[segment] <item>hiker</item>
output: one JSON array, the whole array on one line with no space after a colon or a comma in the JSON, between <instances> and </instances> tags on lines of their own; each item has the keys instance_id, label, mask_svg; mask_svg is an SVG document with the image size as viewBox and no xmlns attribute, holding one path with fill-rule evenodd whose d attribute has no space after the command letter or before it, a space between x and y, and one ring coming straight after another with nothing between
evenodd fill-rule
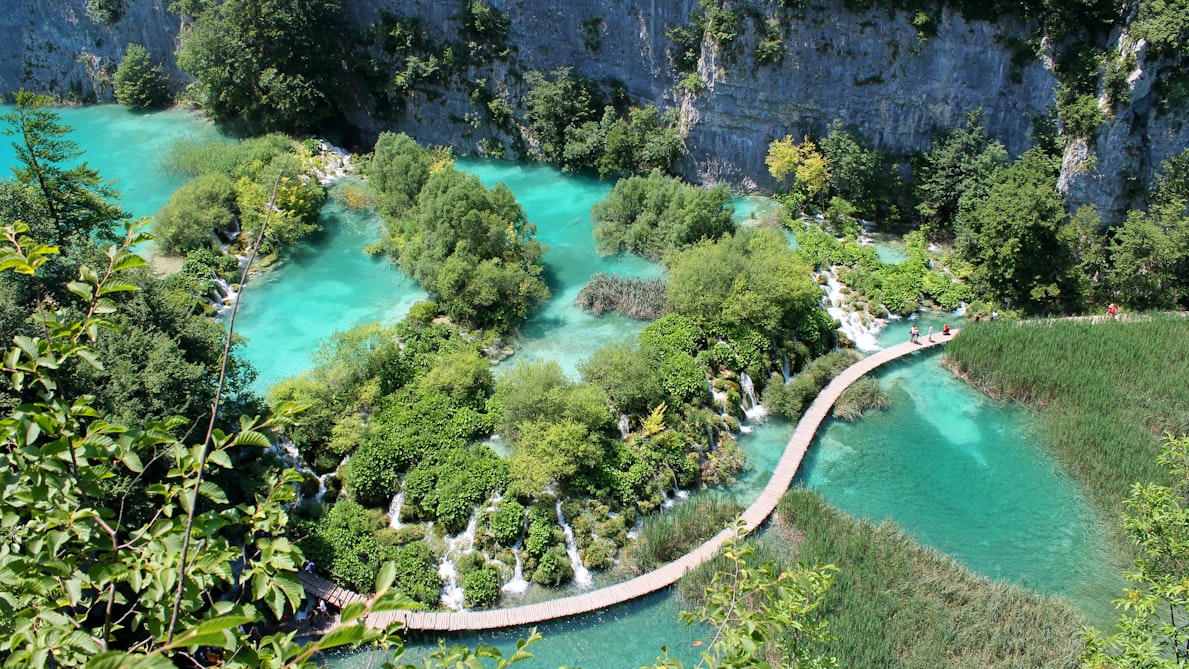
<instances>
[{"instance_id":1,"label":"hiker","mask_svg":"<svg viewBox=\"0 0 1189 669\"><path fill-rule=\"evenodd\" d=\"M991 314L991 318L992 322L997 320L999 315L997 310L993 310Z\"/></svg>"},{"instance_id":2,"label":"hiker","mask_svg":"<svg viewBox=\"0 0 1189 669\"><path fill-rule=\"evenodd\" d=\"M1116 319L1118 316L1119 310L1115 303L1111 303L1108 307L1107 311L1108 315L1111 319Z\"/></svg>"},{"instance_id":3,"label":"hiker","mask_svg":"<svg viewBox=\"0 0 1189 669\"><path fill-rule=\"evenodd\" d=\"M928 333L927 337L929 342L933 342L934 341L933 336L933 326L929 326Z\"/></svg>"},{"instance_id":4,"label":"hiker","mask_svg":"<svg viewBox=\"0 0 1189 669\"><path fill-rule=\"evenodd\" d=\"M975 325L979 323L981 319L981 313L976 313L973 320L974 320Z\"/></svg>"},{"instance_id":5,"label":"hiker","mask_svg":"<svg viewBox=\"0 0 1189 669\"><path fill-rule=\"evenodd\" d=\"M945 336L949 336L951 332L951 329L949 324L948 323L943 326L942 334Z\"/></svg>"}]
</instances>

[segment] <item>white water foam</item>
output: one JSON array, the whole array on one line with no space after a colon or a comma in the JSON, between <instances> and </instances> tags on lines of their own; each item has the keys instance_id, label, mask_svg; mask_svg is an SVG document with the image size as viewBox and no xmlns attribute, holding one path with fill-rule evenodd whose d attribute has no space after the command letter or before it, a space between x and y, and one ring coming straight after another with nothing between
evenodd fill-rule
<instances>
[{"instance_id":1,"label":"white water foam","mask_svg":"<svg viewBox=\"0 0 1189 669\"><path fill-rule=\"evenodd\" d=\"M566 521L563 514L560 500L556 504L556 509L559 525L562 527L565 539L566 551L570 559L574 574L574 583L581 589L590 588L593 584L593 577L590 571L583 566L572 528Z\"/></svg>"}]
</instances>

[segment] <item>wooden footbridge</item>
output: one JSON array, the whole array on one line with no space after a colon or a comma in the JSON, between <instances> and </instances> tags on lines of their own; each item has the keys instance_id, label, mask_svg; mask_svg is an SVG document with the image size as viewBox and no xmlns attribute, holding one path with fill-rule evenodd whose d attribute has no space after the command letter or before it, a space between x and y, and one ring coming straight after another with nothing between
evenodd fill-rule
<instances>
[{"instance_id":1,"label":"wooden footbridge","mask_svg":"<svg viewBox=\"0 0 1189 669\"><path fill-rule=\"evenodd\" d=\"M686 555L657 569L622 583L580 594L524 606L486 610L449 612L424 612L405 610L372 614L367 621L370 626L383 628L399 621L406 629L436 631L479 630L528 625L590 612L638 598L672 585L692 569L714 558L724 543L735 535L734 528L727 528ZM794 433L762 494L741 515L745 531L749 533L766 521L790 486L819 427L842 392L860 378L887 362L949 341L958 330L949 336L933 334L933 342L923 338L918 343L906 342L880 351L857 362L842 372L825 387L800 420ZM301 579L311 597L319 598L340 607L366 598L312 574L301 572Z\"/></svg>"}]
</instances>

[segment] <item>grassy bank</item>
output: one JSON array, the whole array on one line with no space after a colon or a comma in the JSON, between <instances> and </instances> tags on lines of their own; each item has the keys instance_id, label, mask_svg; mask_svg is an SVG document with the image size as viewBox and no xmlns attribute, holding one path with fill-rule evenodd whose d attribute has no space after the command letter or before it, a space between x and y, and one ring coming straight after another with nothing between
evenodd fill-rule
<instances>
[{"instance_id":1,"label":"grassy bank","mask_svg":"<svg viewBox=\"0 0 1189 669\"><path fill-rule=\"evenodd\" d=\"M1042 410L1041 432L1060 457L1087 486L1096 503L1114 515L1121 510L1121 502L1134 482L1162 481L1165 476L1155 462L1162 432L1189 433L1189 320L1170 316L1141 321L1113 321L1109 322L1065 321L1022 323L986 323L967 328L948 345L946 353L952 365L976 385Z\"/></svg>"},{"instance_id":2,"label":"grassy bank","mask_svg":"<svg viewBox=\"0 0 1189 669\"><path fill-rule=\"evenodd\" d=\"M1077 632L1086 622L1082 615L1064 599L1041 596L1013 585L993 581L973 573L937 551L919 545L889 522L879 525L854 518L830 506L817 493L797 489L786 494L778 508L778 515L753 560L772 559L791 568L795 561L832 563L840 568L837 582L827 595L821 614L828 620L835 639L820 651L837 658L841 667L883 668L996 667L1074 667L1082 644ZM681 582L681 594L695 599L715 570L725 566L716 561L700 568Z\"/></svg>"}]
</instances>

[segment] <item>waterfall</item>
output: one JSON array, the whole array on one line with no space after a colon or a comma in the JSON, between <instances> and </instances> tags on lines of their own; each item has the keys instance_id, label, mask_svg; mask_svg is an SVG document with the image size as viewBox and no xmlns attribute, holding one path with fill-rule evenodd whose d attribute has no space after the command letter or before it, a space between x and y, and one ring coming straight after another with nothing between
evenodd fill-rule
<instances>
[{"instance_id":1,"label":"waterfall","mask_svg":"<svg viewBox=\"0 0 1189 669\"><path fill-rule=\"evenodd\" d=\"M846 305L843 287L832 270L827 270L822 273L826 280L824 287L826 294L823 300L827 312L840 323L838 330L853 342L859 351L876 351L882 349L877 340L877 334L886 324L886 320L871 317L864 311L860 312Z\"/></svg>"},{"instance_id":2,"label":"waterfall","mask_svg":"<svg viewBox=\"0 0 1189 669\"><path fill-rule=\"evenodd\" d=\"M621 413L618 420L618 426L622 440L626 440L630 433L630 417L625 413Z\"/></svg>"},{"instance_id":3,"label":"waterfall","mask_svg":"<svg viewBox=\"0 0 1189 669\"><path fill-rule=\"evenodd\" d=\"M590 571L583 566L571 526L566 522L563 514L561 500L555 504L559 524L562 528L565 538L566 552L570 559L574 574L574 583L580 588L585 589L593 586L593 578Z\"/></svg>"},{"instance_id":4,"label":"waterfall","mask_svg":"<svg viewBox=\"0 0 1189 669\"><path fill-rule=\"evenodd\" d=\"M219 277L216 277L211 280L215 290L216 298L213 303L217 310L222 311L234 305L238 298L238 291L233 290L231 286L226 281Z\"/></svg>"},{"instance_id":5,"label":"waterfall","mask_svg":"<svg viewBox=\"0 0 1189 669\"><path fill-rule=\"evenodd\" d=\"M791 368L789 356L787 351L782 351L782 376L785 383L787 383L791 378Z\"/></svg>"},{"instance_id":6,"label":"waterfall","mask_svg":"<svg viewBox=\"0 0 1189 669\"><path fill-rule=\"evenodd\" d=\"M523 578L523 564L520 555L521 542L518 541L516 545L512 549L515 559L514 573L511 579L501 587L501 591L508 594L522 594L528 590L529 582Z\"/></svg>"},{"instance_id":7,"label":"waterfall","mask_svg":"<svg viewBox=\"0 0 1189 669\"><path fill-rule=\"evenodd\" d=\"M746 400L744 410L745 415L748 421L753 422L761 422L767 417L768 413L767 409L758 402L753 381L745 371L740 374L740 384Z\"/></svg>"},{"instance_id":8,"label":"waterfall","mask_svg":"<svg viewBox=\"0 0 1189 669\"><path fill-rule=\"evenodd\" d=\"M744 408L756 407L759 403L756 398L754 385L753 381L746 372L741 372L740 377L741 388L744 393L744 397L748 400L748 404Z\"/></svg>"},{"instance_id":9,"label":"waterfall","mask_svg":"<svg viewBox=\"0 0 1189 669\"><path fill-rule=\"evenodd\" d=\"M443 582L441 598L442 605L446 608L452 610L462 610L464 602L464 592L462 587L458 582L458 576L453 557L468 551L473 547L478 520L478 513L473 513L465 530L456 537L446 539L446 548L438 568L438 573Z\"/></svg>"},{"instance_id":10,"label":"waterfall","mask_svg":"<svg viewBox=\"0 0 1189 669\"><path fill-rule=\"evenodd\" d=\"M403 480L400 488L391 501L388 511L390 518L390 526L395 529L399 529L402 525L400 518L401 509L403 504L404 488Z\"/></svg>"}]
</instances>

